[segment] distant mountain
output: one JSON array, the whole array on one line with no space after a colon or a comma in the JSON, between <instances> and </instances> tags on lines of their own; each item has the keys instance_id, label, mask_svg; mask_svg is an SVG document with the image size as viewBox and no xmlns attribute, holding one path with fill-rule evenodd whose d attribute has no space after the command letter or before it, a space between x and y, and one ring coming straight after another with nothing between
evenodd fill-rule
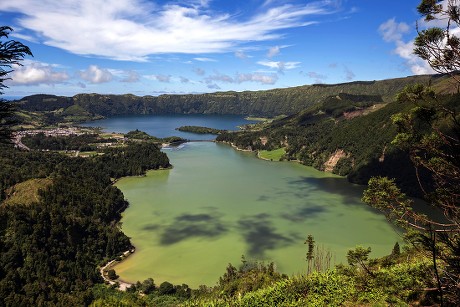
<instances>
[{"instance_id":1,"label":"distant mountain","mask_svg":"<svg viewBox=\"0 0 460 307\"><path fill-rule=\"evenodd\" d=\"M141 97L130 94L120 95L86 94L78 94L72 97L67 97L48 95L34 95L25 97L16 102L20 109L29 112L48 112L47 121L71 120L71 121L131 114L235 114L273 117L281 114L292 115L314 105L322 102L329 97L341 94L364 95L368 100L371 96L374 103L386 103L391 101L396 93L403 89L406 85L416 83L429 84L429 83L442 85L443 91L451 91L450 85L446 84L447 76L441 75L424 75L378 81L359 81L332 85L320 84L262 91L228 92L220 92L205 94L146 96Z\"/></svg>"}]
</instances>

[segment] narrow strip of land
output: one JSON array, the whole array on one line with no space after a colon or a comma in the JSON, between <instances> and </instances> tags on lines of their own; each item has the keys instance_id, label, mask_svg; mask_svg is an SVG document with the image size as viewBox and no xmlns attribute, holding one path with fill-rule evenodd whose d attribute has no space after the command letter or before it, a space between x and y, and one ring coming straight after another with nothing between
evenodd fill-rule
<instances>
[{"instance_id":1,"label":"narrow strip of land","mask_svg":"<svg viewBox=\"0 0 460 307\"><path fill-rule=\"evenodd\" d=\"M134 284L126 282L119 279L113 280L109 279L107 275L108 270L115 264L119 263L125 259L135 251L134 249L131 250L125 251L121 257L121 260L118 260L114 259L108 262L107 264L100 268L100 273L105 282L109 283L110 285L114 285L118 283L118 289L122 291L126 291L128 287L129 288Z\"/></svg>"}]
</instances>

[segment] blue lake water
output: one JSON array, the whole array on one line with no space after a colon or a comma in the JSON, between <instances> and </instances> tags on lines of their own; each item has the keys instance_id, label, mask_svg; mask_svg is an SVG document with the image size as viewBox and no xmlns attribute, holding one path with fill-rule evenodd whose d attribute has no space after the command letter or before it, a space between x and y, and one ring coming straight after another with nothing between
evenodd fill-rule
<instances>
[{"instance_id":1,"label":"blue lake water","mask_svg":"<svg viewBox=\"0 0 460 307\"><path fill-rule=\"evenodd\" d=\"M209 134L199 135L192 133L178 131L174 129L187 125L192 126L203 126L211 128L230 130L239 130L238 126L256 122L246 120L243 116L233 115L209 115L199 114L189 115L174 114L170 115L143 115L121 116L95 121L83 123L82 126L97 127L103 128L106 132L116 132L125 133L137 129L159 138L172 136L176 136L192 140L213 140L217 136Z\"/></svg>"}]
</instances>

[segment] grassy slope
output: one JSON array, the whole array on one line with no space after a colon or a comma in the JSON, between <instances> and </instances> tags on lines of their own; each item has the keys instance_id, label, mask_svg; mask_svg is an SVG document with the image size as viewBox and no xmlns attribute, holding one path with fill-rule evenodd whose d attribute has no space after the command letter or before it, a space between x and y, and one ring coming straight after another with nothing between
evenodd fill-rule
<instances>
[{"instance_id":1,"label":"grassy slope","mask_svg":"<svg viewBox=\"0 0 460 307\"><path fill-rule=\"evenodd\" d=\"M282 157L283 157L285 153L285 149L284 148L280 148L278 149L269 151L267 150L262 150L258 152L258 154L259 158L272 161L280 161Z\"/></svg>"},{"instance_id":2,"label":"grassy slope","mask_svg":"<svg viewBox=\"0 0 460 307\"><path fill-rule=\"evenodd\" d=\"M3 204L6 205L14 205L18 204L27 205L31 205L39 202L40 200L39 191L45 189L52 184L52 180L44 178L38 178L36 179L30 179L26 181L17 184L7 190L7 197Z\"/></svg>"}]
</instances>

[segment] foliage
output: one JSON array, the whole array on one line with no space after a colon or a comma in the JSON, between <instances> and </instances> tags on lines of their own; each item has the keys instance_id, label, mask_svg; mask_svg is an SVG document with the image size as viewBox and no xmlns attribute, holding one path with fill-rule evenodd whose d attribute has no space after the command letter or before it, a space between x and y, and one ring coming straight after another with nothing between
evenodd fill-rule
<instances>
[{"instance_id":1,"label":"foliage","mask_svg":"<svg viewBox=\"0 0 460 307\"><path fill-rule=\"evenodd\" d=\"M358 305L383 306L393 305L406 306L419 303L426 304L432 304L431 298L427 296L423 288L432 286L432 280L426 273L432 270L430 263L427 259L421 256L414 250L407 250L397 256L393 254L380 259L369 259L368 251L364 248L366 256L365 263L373 274L369 274L363 270L359 270L354 266L339 265L336 269L289 277L283 276L261 287L248 291L239 291L227 292L223 296L221 286L195 291L192 299L183 303L182 306L354 306ZM221 279L232 276L232 283L243 283L247 276L243 275L235 276L236 268L229 265L227 271ZM393 262L388 262L386 257L393 257Z\"/></svg>"},{"instance_id":2,"label":"foliage","mask_svg":"<svg viewBox=\"0 0 460 307\"><path fill-rule=\"evenodd\" d=\"M182 126L178 128L176 128L176 130L184 132L189 132L197 134L215 134L217 135L225 131L225 130L218 129L206 127L196 126Z\"/></svg>"},{"instance_id":3,"label":"foliage","mask_svg":"<svg viewBox=\"0 0 460 307\"><path fill-rule=\"evenodd\" d=\"M419 14L422 14L427 22L435 20L442 20L446 27L442 28L438 26L430 27L424 30L419 31L414 43L414 53L424 60L428 62L431 67L436 71L442 73L449 73L458 71L460 68L460 56L458 51L460 50L460 40L456 33L455 28L460 26L460 9L457 0L448 0L444 6L441 0L422 0L418 7Z\"/></svg>"},{"instance_id":4,"label":"foliage","mask_svg":"<svg viewBox=\"0 0 460 307\"><path fill-rule=\"evenodd\" d=\"M111 141L106 139L100 139L97 134L70 135L68 136L47 136L43 133L39 133L34 135L27 135L21 139L22 143L31 149L44 150L70 150L89 151L93 151L97 149L97 143Z\"/></svg>"},{"instance_id":5,"label":"foliage","mask_svg":"<svg viewBox=\"0 0 460 307\"><path fill-rule=\"evenodd\" d=\"M32 56L31 50L20 42L12 40L8 40L0 43L0 94L3 94L3 90L6 86L3 82L9 79L7 76L11 71L12 65L22 65L21 62L26 55ZM0 38L4 38L8 39L10 33L13 29L7 26L0 26Z\"/></svg>"},{"instance_id":6,"label":"foliage","mask_svg":"<svg viewBox=\"0 0 460 307\"><path fill-rule=\"evenodd\" d=\"M15 107L10 103L0 98L0 143L10 143L11 141L11 131L10 127L16 123L14 116Z\"/></svg>"},{"instance_id":7,"label":"foliage","mask_svg":"<svg viewBox=\"0 0 460 307\"><path fill-rule=\"evenodd\" d=\"M136 129L125 134L125 137L129 139L127 140L134 141L143 141L157 143L157 144L164 143L177 144L182 143L187 141L181 137L173 136L162 138L158 138L154 136L152 136L143 131Z\"/></svg>"},{"instance_id":8,"label":"foliage","mask_svg":"<svg viewBox=\"0 0 460 307\"><path fill-rule=\"evenodd\" d=\"M288 160L297 160L304 164L323 170L325 169L325 163L340 149L345 153L333 168L333 172L342 175L347 175L349 180L354 183L365 184L373 176L379 175L396 178L396 182L403 187L405 191L412 195L420 195L422 191L418 188L418 180L413 171L413 165L405 151L398 148L392 141L397 133L397 126L391 121L391 116L411 109L409 106L395 102L384 105L377 105L361 110L361 116L347 118L343 116L336 118L326 113L322 103L297 114L272 121L261 129L222 133L215 139L222 142L230 143L239 148L243 149L263 151L284 148L285 152L284 158ZM444 105L450 105L457 97L445 97L440 101ZM420 176L421 180L427 181L430 179ZM335 113L334 109L330 109L330 114ZM266 140L265 144L261 143L261 139ZM338 110L344 106L338 105Z\"/></svg>"},{"instance_id":9,"label":"foliage","mask_svg":"<svg viewBox=\"0 0 460 307\"><path fill-rule=\"evenodd\" d=\"M45 178L36 178L34 179L30 179L19 183L9 188L5 191L7 198L3 203L4 206L19 204L22 205L34 205L40 202L40 195L41 191L45 189L52 184L52 180Z\"/></svg>"},{"instance_id":10,"label":"foliage","mask_svg":"<svg viewBox=\"0 0 460 307\"><path fill-rule=\"evenodd\" d=\"M114 269L110 269L109 271L108 269L107 276L108 278L112 280L116 280L119 276L116 273Z\"/></svg>"},{"instance_id":11,"label":"foliage","mask_svg":"<svg viewBox=\"0 0 460 307\"><path fill-rule=\"evenodd\" d=\"M441 103L441 99L431 88L421 85L407 86L397 97L399 102L411 106L410 110L394 115L393 120L398 128L398 133L392 143L408 152L414 165L417 179L424 173L432 177L429 183L418 181L426 202L443 213L444 219L440 221L414 211L412 201L406 198L394 181L387 178L376 177L371 180L363 198L370 205L380 209L390 218L406 228L421 231L417 236L418 241L425 250L431 253L433 266L433 277L436 281L437 293L440 305L456 305L460 304L460 187L460 118L458 114L458 96L446 104ZM436 71L450 73L459 87L460 83L457 74L459 63L460 41L452 29L460 25L460 8L457 0L450 0L445 3L437 0L422 0L418 9L428 22L434 20L445 20L445 30L435 26L419 32L415 42L414 53L426 61Z\"/></svg>"},{"instance_id":12,"label":"foliage","mask_svg":"<svg viewBox=\"0 0 460 307\"><path fill-rule=\"evenodd\" d=\"M307 268L307 274L310 274L311 272L311 262L313 261L314 257L314 246L315 242L313 237L312 235L308 235L306 241L303 243L308 245L308 250L306 254Z\"/></svg>"},{"instance_id":13,"label":"foliage","mask_svg":"<svg viewBox=\"0 0 460 307\"><path fill-rule=\"evenodd\" d=\"M5 306L38 305L87 305L92 300L91 287L102 280L96 266L108 259L116 257L131 247L129 240L115 224L121 219L121 213L128 205L120 191L112 185L112 178L129 175L141 175L146 169L170 166L167 158L154 144L134 144L127 147L109 150L103 155L90 158L71 158L59 154L44 152L24 152L6 147L0 149L0 180L3 195L5 189L30 178L50 178L52 183L39 192L39 202L33 206L18 204L11 206L0 206L0 276L0 295Z\"/></svg>"},{"instance_id":14,"label":"foliage","mask_svg":"<svg viewBox=\"0 0 460 307\"><path fill-rule=\"evenodd\" d=\"M141 97L129 94L123 95L79 94L72 97L66 97L40 94L25 97L14 103L23 114L34 117L37 125L47 125L68 122L91 120L119 115L142 114L225 114L251 115L272 117L284 114L292 115L317 105L326 99L325 110L330 115L335 117L344 112L358 111L370 105L390 102L396 93L407 85L415 82L426 83L432 80L436 83L441 82L446 77L415 76L404 78L365 82L354 82L330 85L319 84L302 86L290 88L250 92L221 92L205 94L146 96ZM21 117L23 124L30 123L27 118Z\"/></svg>"},{"instance_id":15,"label":"foliage","mask_svg":"<svg viewBox=\"0 0 460 307\"><path fill-rule=\"evenodd\" d=\"M156 140L156 138L150 135L143 131L136 129L137 130L130 131L124 135L128 138L130 139L143 140Z\"/></svg>"},{"instance_id":16,"label":"foliage","mask_svg":"<svg viewBox=\"0 0 460 307\"><path fill-rule=\"evenodd\" d=\"M94 307L105 306L109 307L116 306L124 306L128 307L141 306L171 307L181 305L181 303L190 298L191 292L187 285L177 285L172 287L174 293L168 294L163 294L158 291L160 290L152 287L154 281L150 278L142 282L138 282L135 286L125 291L120 291L102 284L95 285L92 290L93 298L94 298L90 306Z\"/></svg>"},{"instance_id":17,"label":"foliage","mask_svg":"<svg viewBox=\"0 0 460 307\"><path fill-rule=\"evenodd\" d=\"M139 283L138 290L145 294L149 294L153 292L155 290L155 286L154 281L152 278L148 278L141 283Z\"/></svg>"},{"instance_id":18,"label":"foliage","mask_svg":"<svg viewBox=\"0 0 460 307\"><path fill-rule=\"evenodd\" d=\"M371 275L372 275L372 273L369 268L368 262L371 249L370 247L366 248L364 248L360 246L358 246L353 250L349 250L347 254L347 260L349 265L354 266L357 264L366 272Z\"/></svg>"},{"instance_id":19,"label":"foliage","mask_svg":"<svg viewBox=\"0 0 460 307\"><path fill-rule=\"evenodd\" d=\"M13 71L11 69L13 65L22 65L21 62L26 55L32 55L32 53L28 47L19 42L12 40L5 41L0 41L0 95L3 95L3 89L7 87L4 82L9 79L7 75ZM14 116L14 106L2 99L0 99L0 143L9 143L11 136L11 132L10 127L16 122ZM0 26L0 39L8 39L10 32L14 30L7 26Z\"/></svg>"},{"instance_id":20,"label":"foliage","mask_svg":"<svg viewBox=\"0 0 460 307\"><path fill-rule=\"evenodd\" d=\"M166 281L162 283L161 283L158 290L160 295L165 295L174 294L175 292L174 285Z\"/></svg>"}]
</instances>

